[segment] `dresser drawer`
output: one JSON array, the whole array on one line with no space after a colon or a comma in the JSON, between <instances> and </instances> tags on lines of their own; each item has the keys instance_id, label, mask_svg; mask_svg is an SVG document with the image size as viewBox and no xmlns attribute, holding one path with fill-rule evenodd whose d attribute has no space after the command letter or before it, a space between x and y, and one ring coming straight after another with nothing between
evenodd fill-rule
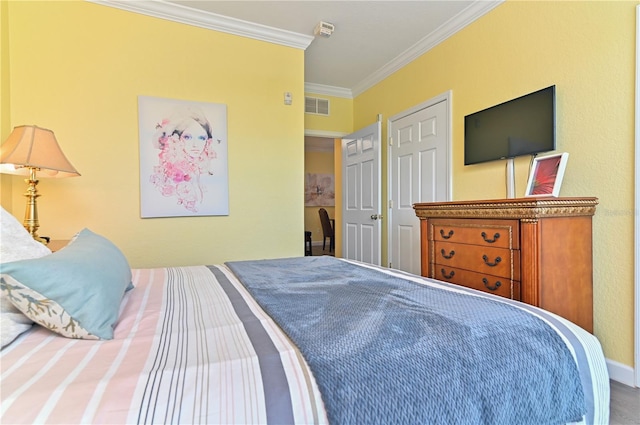
<instances>
[{"instance_id":1,"label":"dresser drawer","mask_svg":"<svg viewBox=\"0 0 640 425\"><path fill-rule=\"evenodd\" d=\"M513 279L519 280L520 272L520 254L519 250L512 250L505 248L501 248L482 246L460 244L436 241L433 244L434 249L431 256L433 264L463 269Z\"/></svg>"},{"instance_id":2,"label":"dresser drawer","mask_svg":"<svg viewBox=\"0 0 640 425\"><path fill-rule=\"evenodd\" d=\"M508 278L479 273L467 270L439 265L435 265L432 269L434 272L433 278L444 281L479 290L515 300L520 300L520 282Z\"/></svg>"},{"instance_id":3,"label":"dresser drawer","mask_svg":"<svg viewBox=\"0 0 640 425\"><path fill-rule=\"evenodd\" d=\"M440 220L431 220L431 240L440 241L507 248L519 249L519 224L518 220L484 220L466 219L448 220L442 219Z\"/></svg>"}]
</instances>

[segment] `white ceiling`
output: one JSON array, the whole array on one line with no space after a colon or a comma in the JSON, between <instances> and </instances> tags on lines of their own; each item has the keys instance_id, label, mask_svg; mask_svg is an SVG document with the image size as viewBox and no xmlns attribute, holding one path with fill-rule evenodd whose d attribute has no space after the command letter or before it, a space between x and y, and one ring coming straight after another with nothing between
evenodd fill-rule
<instances>
[{"instance_id":1,"label":"white ceiling","mask_svg":"<svg viewBox=\"0 0 640 425\"><path fill-rule=\"evenodd\" d=\"M207 0L88 0L98 3L185 23L214 29L305 49L305 85L315 93L349 97L359 94L500 4L503 0L448 0L378 1L367 0L351 1L326 1L292 0L287 1L253 0L217 1ZM335 32L329 38L313 37L314 28L321 20L335 25Z\"/></svg>"}]
</instances>

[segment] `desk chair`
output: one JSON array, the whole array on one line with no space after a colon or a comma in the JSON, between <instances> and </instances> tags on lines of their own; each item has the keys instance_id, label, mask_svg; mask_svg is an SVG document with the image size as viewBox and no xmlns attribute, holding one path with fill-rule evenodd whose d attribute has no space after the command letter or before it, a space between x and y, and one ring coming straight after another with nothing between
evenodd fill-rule
<instances>
[{"instance_id":1,"label":"desk chair","mask_svg":"<svg viewBox=\"0 0 640 425\"><path fill-rule=\"evenodd\" d=\"M323 208L319 208L319 214L323 232L323 252L325 249L326 243L326 239L329 238L329 251L332 252L335 246L335 238L333 220L329 218L327 211Z\"/></svg>"}]
</instances>

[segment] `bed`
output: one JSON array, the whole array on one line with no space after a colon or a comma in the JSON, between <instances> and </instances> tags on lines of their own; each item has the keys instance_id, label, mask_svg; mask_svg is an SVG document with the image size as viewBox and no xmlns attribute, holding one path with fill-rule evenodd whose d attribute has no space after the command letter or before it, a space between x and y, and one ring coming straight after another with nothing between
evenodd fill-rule
<instances>
[{"instance_id":1,"label":"bed","mask_svg":"<svg viewBox=\"0 0 640 425\"><path fill-rule=\"evenodd\" d=\"M311 423L609 423L609 382L601 346L595 337L565 319L528 305L413 275L327 256L229 262L224 264L130 270L118 249L106 239L85 228L71 244L56 253L43 253L19 261L2 261L2 296L18 310L11 313L41 323L23 328L0 352L0 423L201 423L214 424ZM107 295L92 296L97 273L109 275L107 287L117 286L117 299L105 323L84 317L104 308ZM47 294L52 288L29 281L30 272L58 287L71 286L70 293L88 292L78 306L65 300L73 294ZM35 312L37 293L57 306L47 305L54 313ZM26 305L21 293L30 293Z\"/></svg>"}]
</instances>

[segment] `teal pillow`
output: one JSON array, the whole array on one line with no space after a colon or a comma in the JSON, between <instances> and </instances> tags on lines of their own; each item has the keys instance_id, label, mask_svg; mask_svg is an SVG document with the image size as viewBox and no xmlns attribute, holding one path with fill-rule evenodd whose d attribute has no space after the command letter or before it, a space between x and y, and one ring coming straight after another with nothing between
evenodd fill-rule
<instances>
[{"instance_id":1,"label":"teal pillow","mask_svg":"<svg viewBox=\"0 0 640 425\"><path fill-rule=\"evenodd\" d=\"M86 339L113 339L113 327L117 322L121 300L126 290L131 289L131 270L126 259L119 249L107 239L85 228L64 248L50 255L35 259L24 260L0 264L0 288L11 303L36 323L67 337Z\"/></svg>"}]
</instances>

